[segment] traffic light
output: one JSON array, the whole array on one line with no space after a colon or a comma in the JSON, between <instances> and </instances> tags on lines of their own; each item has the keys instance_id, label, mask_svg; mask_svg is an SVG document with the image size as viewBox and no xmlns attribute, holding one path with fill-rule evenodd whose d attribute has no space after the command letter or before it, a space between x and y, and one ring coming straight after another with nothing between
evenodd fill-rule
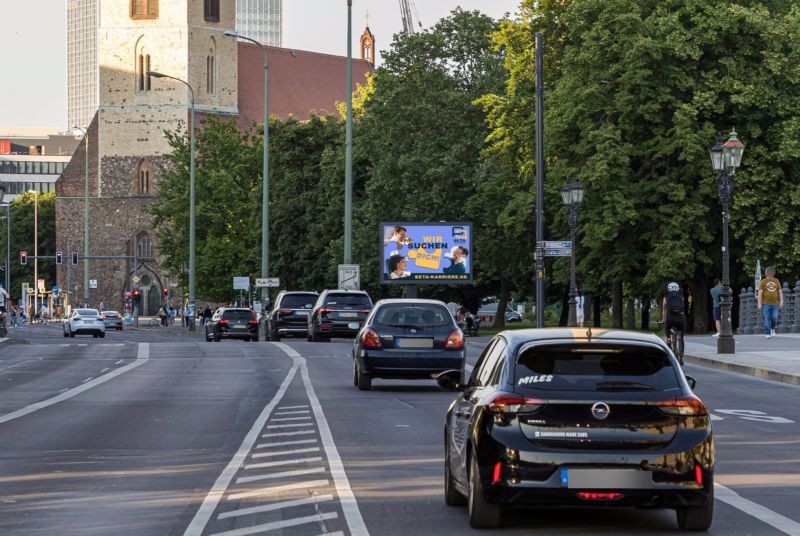
<instances>
[{"instance_id":1,"label":"traffic light","mask_svg":"<svg viewBox=\"0 0 800 536\"><path fill-rule=\"evenodd\" d=\"M133 291L133 298L135 303L138 303L140 296L140 292L138 289Z\"/></svg>"},{"instance_id":2,"label":"traffic light","mask_svg":"<svg viewBox=\"0 0 800 536\"><path fill-rule=\"evenodd\" d=\"M21 265L27 265L27 252L25 251L21 251L20 254L20 261Z\"/></svg>"},{"instance_id":3,"label":"traffic light","mask_svg":"<svg viewBox=\"0 0 800 536\"><path fill-rule=\"evenodd\" d=\"M79 254L77 251L73 251L72 254L72 264L74 265L78 265Z\"/></svg>"},{"instance_id":4,"label":"traffic light","mask_svg":"<svg viewBox=\"0 0 800 536\"><path fill-rule=\"evenodd\" d=\"M167 288L163 288L163 291L164 297L168 297L169 291L169 289Z\"/></svg>"},{"instance_id":5,"label":"traffic light","mask_svg":"<svg viewBox=\"0 0 800 536\"><path fill-rule=\"evenodd\" d=\"M60 252L56 252L56 264L59 265L63 264L63 253L59 251Z\"/></svg>"}]
</instances>

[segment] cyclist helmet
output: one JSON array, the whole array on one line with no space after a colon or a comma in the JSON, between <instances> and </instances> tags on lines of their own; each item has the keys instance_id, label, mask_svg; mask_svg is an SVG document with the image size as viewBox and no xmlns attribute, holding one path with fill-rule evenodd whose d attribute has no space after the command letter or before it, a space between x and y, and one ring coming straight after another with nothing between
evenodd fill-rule
<instances>
[{"instance_id":1,"label":"cyclist helmet","mask_svg":"<svg viewBox=\"0 0 800 536\"><path fill-rule=\"evenodd\" d=\"M674 282L670 282L667 286L667 290L671 292L676 292L680 290L678 283Z\"/></svg>"}]
</instances>

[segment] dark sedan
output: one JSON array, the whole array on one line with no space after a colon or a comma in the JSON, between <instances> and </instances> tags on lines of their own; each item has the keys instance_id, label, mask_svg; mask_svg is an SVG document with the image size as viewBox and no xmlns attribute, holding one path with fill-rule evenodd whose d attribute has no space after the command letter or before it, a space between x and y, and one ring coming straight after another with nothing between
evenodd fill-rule
<instances>
[{"instance_id":1,"label":"dark sedan","mask_svg":"<svg viewBox=\"0 0 800 536\"><path fill-rule=\"evenodd\" d=\"M218 342L224 339L241 339L247 341L258 341L258 322L252 310L245 308L227 308L223 307L216 310L212 317L205 325L205 333L206 341L210 342L213 341Z\"/></svg>"},{"instance_id":2,"label":"dark sedan","mask_svg":"<svg viewBox=\"0 0 800 536\"><path fill-rule=\"evenodd\" d=\"M123 320L121 315L116 311L102 311L101 316L104 322L107 329L112 329L123 330Z\"/></svg>"},{"instance_id":3,"label":"dark sedan","mask_svg":"<svg viewBox=\"0 0 800 536\"><path fill-rule=\"evenodd\" d=\"M458 327L452 315L443 302L433 300L411 299L390 299L378 301L355 340L353 350L353 382L362 390L370 390L372 378L417 379L431 379L441 372L454 369L463 372L466 354L463 333Z\"/></svg>"},{"instance_id":4,"label":"dark sedan","mask_svg":"<svg viewBox=\"0 0 800 536\"><path fill-rule=\"evenodd\" d=\"M305 291L281 291L275 299L274 308L268 313L267 322L267 336L270 341L279 341L284 336L308 336L308 322L309 314L318 297L318 293Z\"/></svg>"},{"instance_id":5,"label":"dark sedan","mask_svg":"<svg viewBox=\"0 0 800 536\"><path fill-rule=\"evenodd\" d=\"M710 418L705 404L691 391L695 380L685 377L675 358L658 336L624 331L548 329L501 332L491 340L482 353L466 385L456 385L457 371L439 375L439 385L462 391L449 408L445 424L445 502L449 505L468 503L469 523L474 527L497 527L501 522L502 506L512 504L610 506L631 506L675 509L680 530L704 531L711 525L713 516L715 451Z\"/></svg>"},{"instance_id":6,"label":"dark sedan","mask_svg":"<svg viewBox=\"0 0 800 536\"><path fill-rule=\"evenodd\" d=\"M329 342L332 337L355 337L372 309L372 301L366 292L358 290L324 290L317 300L309 316L307 337L309 342Z\"/></svg>"}]
</instances>

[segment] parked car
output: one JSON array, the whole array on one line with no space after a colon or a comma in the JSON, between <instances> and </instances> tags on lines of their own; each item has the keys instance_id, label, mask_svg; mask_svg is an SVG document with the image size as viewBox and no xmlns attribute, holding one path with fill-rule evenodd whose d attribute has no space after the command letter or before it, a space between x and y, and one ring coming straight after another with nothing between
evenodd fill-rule
<instances>
[{"instance_id":1,"label":"parked car","mask_svg":"<svg viewBox=\"0 0 800 536\"><path fill-rule=\"evenodd\" d=\"M258 341L258 321L252 310L246 308L224 307L220 307L215 311L210 320L205 323L205 336L207 342L218 342L224 339L241 339L247 341Z\"/></svg>"},{"instance_id":2,"label":"parked car","mask_svg":"<svg viewBox=\"0 0 800 536\"><path fill-rule=\"evenodd\" d=\"M499 303L495 301L482 304L478 311L477 315L479 318L490 317L494 317L496 316ZM512 309L510 305L506 303L505 322L509 323L522 321L522 315L518 312Z\"/></svg>"},{"instance_id":3,"label":"parked car","mask_svg":"<svg viewBox=\"0 0 800 536\"><path fill-rule=\"evenodd\" d=\"M318 297L318 292L300 291L284 291L279 293L274 302L273 308L267 315L267 338L271 341L280 341L282 336L306 336L308 332L308 322L309 314Z\"/></svg>"},{"instance_id":4,"label":"parked car","mask_svg":"<svg viewBox=\"0 0 800 536\"><path fill-rule=\"evenodd\" d=\"M365 291L355 290L324 290L317 300L309 316L307 338L309 342L330 341L330 337L355 337L372 309L372 302L369 296Z\"/></svg>"},{"instance_id":5,"label":"parked car","mask_svg":"<svg viewBox=\"0 0 800 536\"><path fill-rule=\"evenodd\" d=\"M105 325L107 329L112 329L123 330L123 320L121 315L116 311L102 311L101 316Z\"/></svg>"},{"instance_id":6,"label":"parked car","mask_svg":"<svg viewBox=\"0 0 800 536\"><path fill-rule=\"evenodd\" d=\"M713 516L715 451L710 418L705 404L692 392L695 380L684 375L676 358L657 335L603 330L580 332L564 329L502 331L486 345L466 385L457 385L458 369L437 376L440 386L462 390L450 406L445 420L445 500L448 505L468 503L469 522L474 528L499 526L503 507L508 504L619 506L674 508L679 529L701 531L711 526Z\"/></svg>"},{"instance_id":7,"label":"parked car","mask_svg":"<svg viewBox=\"0 0 800 536\"><path fill-rule=\"evenodd\" d=\"M72 310L68 317L63 321L63 333L64 337L73 337L79 334L90 334L94 337L105 338L106 327L98 309L80 308Z\"/></svg>"},{"instance_id":8,"label":"parked car","mask_svg":"<svg viewBox=\"0 0 800 536\"><path fill-rule=\"evenodd\" d=\"M353 351L353 382L360 390L370 390L373 378L414 379L433 379L438 373L448 370L464 370L466 355L464 335L444 303L436 300L414 299L388 299L377 302L354 342Z\"/></svg>"}]
</instances>

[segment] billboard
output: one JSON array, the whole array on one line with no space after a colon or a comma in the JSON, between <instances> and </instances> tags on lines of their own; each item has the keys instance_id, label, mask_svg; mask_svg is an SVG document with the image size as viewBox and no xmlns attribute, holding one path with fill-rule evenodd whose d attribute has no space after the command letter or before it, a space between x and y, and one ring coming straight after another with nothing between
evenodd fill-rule
<instances>
[{"instance_id":1,"label":"billboard","mask_svg":"<svg viewBox=\"0 0 800 536\"><path fill-rule=\"evenodd\" d=\"M381 283L388 284L468 284L473 283L472 254L472 223L452 222L425 223L421 222L381 222Z\"/></svg>"}]
</instances>

